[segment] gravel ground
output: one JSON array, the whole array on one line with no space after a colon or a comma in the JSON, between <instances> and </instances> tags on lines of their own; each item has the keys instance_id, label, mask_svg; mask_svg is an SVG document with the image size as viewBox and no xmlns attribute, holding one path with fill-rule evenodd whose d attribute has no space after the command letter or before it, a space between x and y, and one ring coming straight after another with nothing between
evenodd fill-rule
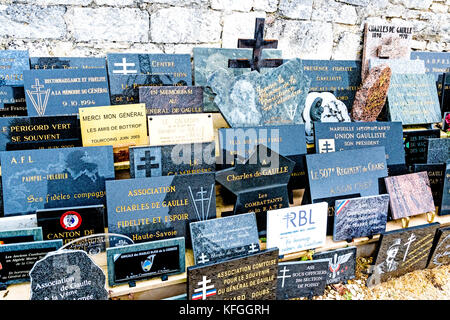
<instances>
[{"instance_id":1,"label":"gravel ground","mask_svg":"<svg viewBox=\"0 0 450 320\"><path fill-rule=\"evenodd\" d=\"M438 268L419 270L406 274L402 276L369 288L365 284L368 277L367 271L372 259L373 258L357 258L356 279L349 280L347 284L338 284L327 286L324 296L313 297L313 300L450 300L450 265L444 266Z\"/></svg>"}]
</instances>

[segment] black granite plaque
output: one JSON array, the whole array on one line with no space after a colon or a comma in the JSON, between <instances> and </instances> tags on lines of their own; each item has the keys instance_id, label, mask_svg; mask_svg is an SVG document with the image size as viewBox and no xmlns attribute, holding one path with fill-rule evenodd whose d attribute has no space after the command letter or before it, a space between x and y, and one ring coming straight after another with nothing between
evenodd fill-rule
<instances>
[{"instance_id":1,"label":"black granite plaque","mask_svg":"<svg viewBox=\"0 0 450 320\"><path fill-rule=\"evenodd\" d=\"M27 107L25 101L25 97L23 97L23 102L18 103L14 103L4 104L4 108L0 110L0 118L7 117L18 117L27 116Z\"/></svg>"},{"instance_id":2,"label":"black granite plaque","mask_svg":"<svg viewBox=\"0 0 450 320\"><path fill-rule=\"evenodd\" d=\"M156 241L107 249L109 285L113 286L122 283L151 278L162 275L167 275L181 273L185 271L185 254L184 237L171 239Z\"/></svg>"},{"instance_id":3,"label":"black granite plaque","mask_svg":"<svg viewBox=\"0 0 450 320\"><path fill-rule=\"evenodd\" d=\"M0 284L8 284L25 282L29 281L29 273L35 263L41 259L44 258L47 253L59 249L62 245L62 240L55 240L53 241L47 241L29 242L5 245L0 245Z\"/></svg>"},{"instance_id":4,"label":"black granite plaque","mask_svg":"<svg viewBox=\"0 0 450 320\"><path fill-rule=\"evenodd\" d=\"M195 265L227 259L234 257L258 252L260 249L257 226L256 225L256 218L254 213L249 213L214 219L190 223L191 236L194 256Z\"/></svg>"},{"instance_id":5,"label":"black granite plaque","mask_svg":"<svg viewBox=\"0 0 450 320\"><path fill-rule=\"evenodd\" d=\"M432 138L428 140L427 163L431 164L440 163L445 163L450 157L450 139L446 138Z\"/></svg>"},{"instance_id":6,"label":"black granite plaque","mask_svg":"<svg viewBox=\"0 0 450 320\"><path fill-rule=\"evenodd\" d=\"M236 163L235 167L216 172L216 181L234 194L237 198L234 210L234 214L253 212L256 213L258 229L262 235L266 229L266 223L267 211L289 207L289 203L287 191L287 186L295 163L275 152L263 145L258 145L252 155L243 163Z\"/></svg>"},{"instance_id":7,"label":"black granite plaque","mask_svg":"<svg viewBox=\"0 0 450 320\"><path fill-rule=\"evenodd\" d=\"M444 183L442 193L442 199L440 208L439 215L446 215L450 214L450 161L449 159L446 163L445 168L444 179Z\"/></svg>"},{"instance_id":8,"label":"black granite plaque","mask_svg":"<svg viewBox=\"0 0 450 320\"><path fill-rule=\"evenodd\" d=\"M79 121L76 116L48 116L46 117L16 117L0 118L0 151L32 149L51 148L62 146L70 147L72 145L81 146L81 138L80 134Z\"/></svg>"},{"instance_id":9,"label":"black granite plaque","mask_svg":"<svg viewBox=\"0 0 450 320\"><path fill-rule=\"evenodd\" d=\"M311 298L314 296L323 295L327 281L328 269L328 261L323 259L322 260L310 261L285 262L278 265L277 292L277 300L284 300L303 297L307 297Z\"/></svg>"},{"instance_id":10,"label":"black granite plaque","mask_svg":"<svg viewBox=\"0 0 450 320\"><path fill-rule=\"evenodd\" d=\"M175 145L155 146L142 146L129 148L130 160L130 174L131 178L139 178L186 174L195 174L215 171L215 141L208 143L180 144Z\"/></svg>"},{"instance_id":11,"label":"black granite plaque","mask_svg":"<svg viewBox=\"0 0 450 320\"><path fill-rule=\"evenodd\" d=\"M3 116L8 116L6 112L10 109L21 111L24 114L20 114L20 116L26 116L27 114L26 102L25 93L23 85L19 86L0 86L0 109L1 111L0 116L5 115ZM15 115L10 115L13 116Z\"/></svg>"},{"instance_id":12,"label":"black granite plaque","mask_svg":"<svg viewBox=\"0 0 450 320\"><path fill-rule=\"evenodd\" d=\"M258 253L230 260L198 266L188 267L187 272L187 292L189 300L275 300L277 292L278 249L270 249Z\"/></svg>"},{"instance_id":13,"label":"black granite plaque","mask_svg":"<svg viewBox=\"0 0 450 320\"><path fill-rule=\"evenodd\" d=\"M95 234L105 232L104 217L104 205L95 205L93 206L67 208L61 208L38 210L36 212L38 226L42 227L44 240L51 240L62 239L64 244L66 244L78 238Z\"/></svg>"},{"instance_id":14,"label":"black granite plaque","mask_svg":"<svg viewBox=\"0 0 450 320\"><path fill-rule=\"evenodd\" d=\"M108 222L108 231L125 235L129 237L136 243L178 237L185 237L189 240L188 231L189 223L195 221L202 221L216 217L215 186L215 178L214 173L202 173L200 174L166 176L147 178L125 179L106 182Z\"/></svg>"},{"instance_id":15,"label":"black granite plaque","mask_svg":"<svg viewBox=\"0 0 450 320\"><path fill-rule=\"evenodd\" d=\"M409 272L416 270L424 269L427 264L429 254L432 247L436 231L439 227L440 223L433 223L422 225L388 232L381 234L374 264L372 268L372 273L368 280L367 285L370 286L386 281L392 278L401 276Z\"/></svg>"},{"instance_id":16,"label":"black granite plaque","mask_svg":"<svg viewBox=\"0 0 450 320\"><path fill-rule=\"evenodd\" d=\"M427 161L428 139L433 138L440 138L440 129L432 129L430 130L424 130L404 131L403 136L404 136L405 152L405 161L407 166L417 163L426 163Z\"/></svg>"},{"instance_id":17,"label":"black granite plaque","mask_svg":"<svg viewBox=\"0 0 450 320\"><path fill-rule=\"evenodd\" d=\"M432 193L435 206L439 206L441 205L442 198L442 194L444 181L445 165L444 163L440 163L436 164L413 164L413 172L419 172L426 171L428 175L429 180ZM439 212L441 208L439 207Z\"/></svg>"},{"instance_id":18,"label":"black granite plaque","mask_svg":"<svg viewBox=\"0 0 450 320\"><path fill-rule=\"evenodd\" d=\"M356 247L352 246L352 247L343 248L335 250L320 252L313 255L313 259L316 260L322 259L322 260L328 260L327 284L332 284L342 282L355 278L356 264L356 255L357 251Z\"/></svg>"},{"instance_id":19,"label":"black granite plaque","mask_svg":"<svg viewBox=\"0 0 450 320\"><path fill-rule=\"evenodd\" d=\"M234 128L222 128L218 130L219 134L220 156L218 163L224 169L233 166L236 160L244 162L253 151L258 144L264 144L272 150L289 159L294 161L295 165L288 185L293 189L304 189L306 185L305 153L307 153L305 133L305 124L298 124L296 125L286 125Z\"/></svg>"},{"instance_id":20,"label":"black granite plaque","mask_svg":"<svg viewBox=\"0 0 450 320\"><path fill-rule=\"evenodd\" d=\"M204 112L203 107L203 87L185 86L148 86L146 87L139 87L139 102L145 103L147 115L156 115L179 114L201 113Z\"/></svg>"},{"instance_id":21,"label":"black granite plaque","mask_svg":"<svg viewBox=\"0 0 450 320\"><path fill-rule=\"evenodd\" d=\"M445 228L441 228L436 231L436 235L434 241L433 249L431 250L427 267L430 268L438 267L444 265L450 264L450 226Z\"/></svg>"}]
</instances>

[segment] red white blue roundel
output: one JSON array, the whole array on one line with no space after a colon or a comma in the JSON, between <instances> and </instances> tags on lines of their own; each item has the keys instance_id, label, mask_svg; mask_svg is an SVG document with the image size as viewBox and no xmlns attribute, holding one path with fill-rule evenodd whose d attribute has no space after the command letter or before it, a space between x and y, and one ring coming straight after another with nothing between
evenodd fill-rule
<instances>
[{"instance_id":1,"label":"red white blue roundel","mask_svg":"<svg viewBox=\"0 0 450 320\"><path fill-rule=\"evenodd\" d=\"M67 230L74 230L78 228L81 225L82 221L80 214L74 211L67 211L62 215L60 219L60 223L63 228Z\"/></svg>"}]
</instances>

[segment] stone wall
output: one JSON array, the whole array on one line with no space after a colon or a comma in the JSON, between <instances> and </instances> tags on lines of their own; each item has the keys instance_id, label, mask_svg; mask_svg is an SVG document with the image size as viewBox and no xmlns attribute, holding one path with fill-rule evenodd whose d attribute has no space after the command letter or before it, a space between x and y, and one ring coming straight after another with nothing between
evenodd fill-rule
<instances>
[{"instance_id":1,"label":"stone wall","mask_svg":"<svg viewBox=\"0 0 450 320\"><path fill-rule=\"evenodd\" d=\"M192 48L197 46L235 48L237 44L237 38L253 38L255 17L266 17L266 38L277 38L286 58L297 57L315 59L361 59L363 28L365 21L377 22L384 19L394 22L411 22L416 32L413 43L413 50L438 51L450 51L450 0L239 0L0 0L0 49L29 49L32 56L103 56L107 52L192 53Z\"/></svg>"}]
</instances>

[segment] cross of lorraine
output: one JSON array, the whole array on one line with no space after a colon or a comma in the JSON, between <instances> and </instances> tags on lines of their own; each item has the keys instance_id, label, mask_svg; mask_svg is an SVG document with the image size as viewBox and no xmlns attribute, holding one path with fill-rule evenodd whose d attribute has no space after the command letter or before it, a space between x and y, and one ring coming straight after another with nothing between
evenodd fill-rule
<instances>
[{"instance_id":1,"label":"cross of lorraine","mask_svg":"<svg viewBox=\"0 0 450 320\"><path fill-rule=\"evenodd\" d=\"M43 90L44 86L39 83L39 79L35 79L35 84L30 87L36 91L28 90L27 88L26 92L39 116L44 116L45 114L46 109L50 93L50 89Z\"/></svg>"}]
</instances>

